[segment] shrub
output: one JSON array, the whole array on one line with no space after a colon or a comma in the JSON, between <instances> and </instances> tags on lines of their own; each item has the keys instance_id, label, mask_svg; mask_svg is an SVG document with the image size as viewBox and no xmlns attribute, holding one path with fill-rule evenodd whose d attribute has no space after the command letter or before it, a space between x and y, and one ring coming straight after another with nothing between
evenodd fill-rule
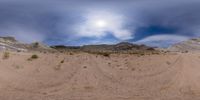
<instances>
[{"instance_id":1,"label":"shrub","mask_svg":"<svg viewBox=\"0 0 200 100\"><path fill-rule=\"evenodd\" d=\"M24 67L22 66L16 65L15 67L16 69L20 69Z\"/></svg>"},{"instance_id":2,"label":"shrub","mask_svg":"<svg viewBox=\"0 0 200 100\"><path fill-rule=\"evenodd\" d=\"M68 54L73 55L73 53L71 52Z\"/></svg>"},{"instance_id":3,"label":"shrub","mask_svg":"<svg viewBox=\"0 0 200 100\"><path fill-rule=\"evenodd\" d=\"M63 60L59 63L64 63L64 60Z\"/></svg>"},{"instance_id":4,"label":"shrub","mask_svg":"<svg viewBox=\"0 0 200 100\"><path fill-rule=\"evenodd\" d=\"M108 57L110 57L110 54L108 53L103 53L103 56Z\"/></svg>"},{"instance_id":5,"label":"shrub","mask_svg":"<svg viewBox=\"0 0 200 100\"><path fill-rule=\"evenodd\" d=\"M4 52L3 57L3 59L8 59L10 57L10 53L8 52Z\"/></svg>"},{"instance_id":6,"label":"shrub","mask_svg":"<svg viewBox=\"0 0 200 100\"><path fill-rule=\"evenodd\" d=\"M28 57L28 61L32 61L34 59L38 59L39 57L39 56L35 54L33 55L29 58Z\"/></svg>"},{"instance_id":7,"label":"shrub","mask_svg":"<svg viewBox=\"0 0 200 100\"><path fill-rule=\"evenodd\" d=\"M35 54L30 57L33 59L35 59L39 58L38 55Z\"/></svg>"},{"instance_id":8,"label":"shrub","mask_svg":"<svg viewBox=\"0 0 200 100\"><path fill-rule=\"evenodd\" d=\"M38 48L39 46L39 42L35 42L33 45L34 48Z\"/></svg>"},{"instance_id":9,"label":"shrub","mask_svg":"<svg viewBox=\"0 0 200 100\"><path fill-rule=\"evenodd\" d=\"M106 57L110 57L110 53L106 52L99 52L95 54L101 55Z\"/></svg>"},{"instance_id":10,"label":"shrub","mask_svg":"<svg viewBox=\"0 0 200 100\"><path fill-rule=\"evenodd\" d=\"M146 54L142 53L139 55L143 56Z\"/></svg>"}]
</instances>

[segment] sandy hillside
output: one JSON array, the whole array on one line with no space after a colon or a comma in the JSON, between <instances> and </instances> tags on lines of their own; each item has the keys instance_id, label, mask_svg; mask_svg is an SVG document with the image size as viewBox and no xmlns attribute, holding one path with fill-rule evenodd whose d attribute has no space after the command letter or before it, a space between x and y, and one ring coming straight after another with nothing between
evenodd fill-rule
<instances>
[{"instance_id":1,"label":"sandy hillside","mask_svg":"<svg viewBox=\"0 0 200 100\"><path fill-rule=\"evenodd\" d=\"M39 58L35 59L29 59L32 55L32 53L10 53L8 58L1 58L5 55L1 51L0 68L0 100L200 100L200 53L170 54L148 55L142 56L122 54L123 55L112 55L108 57L83 53L75 54L43 54L37 53Z\"/></svg>"},{"instance_id":2,"label":"sandy hillside","mask_svg":"<svg viewBox=\"0 0 200 100\"><path fill-rule=\"evenodd\" d=\"M194 38L196 39L191 39L186 41L180 42L169 47L168 50L173 51L182 51L180 52L189 51L194 51L192 52L198 51L196 52L200 51L200 38Z\"/></svg>"}]
</instances>

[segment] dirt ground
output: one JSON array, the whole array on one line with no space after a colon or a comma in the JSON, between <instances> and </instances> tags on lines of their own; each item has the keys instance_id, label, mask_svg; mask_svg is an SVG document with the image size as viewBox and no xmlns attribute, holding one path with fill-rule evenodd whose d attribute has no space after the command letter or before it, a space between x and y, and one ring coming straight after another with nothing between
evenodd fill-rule
<instances>
[{"instance_id":1,"label":"dirt ground","mask_svg":"<svg viewBox=\"0 0 200 100\"><path fill-rule=\"evenodd\" d=\"M10 52L8 57L4 57L5 55L2 51L0 54L0 100L200 100L200 53L186 53L168 54L146 55L142 56L123 54L115 54L108 57L98 55L82 53L72 54L47 54L37 53L38 58L29 58L35 53L20 53Z\"/></svg>"}]
</instances>

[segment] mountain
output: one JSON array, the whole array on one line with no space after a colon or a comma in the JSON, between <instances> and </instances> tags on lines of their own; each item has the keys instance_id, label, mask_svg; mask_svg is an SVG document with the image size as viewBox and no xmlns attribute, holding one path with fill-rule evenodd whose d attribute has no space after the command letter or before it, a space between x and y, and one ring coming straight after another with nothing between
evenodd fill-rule
<instances>
[{"instance_id":1,"label":"mountain","mask_svg":"<svg viewBox=\"0 0 200 100\"><path fill-rule=\"evenodd\" d=\"M153 48L143 45L138 45L126 42L122 42L117 44L112 45L108 45L104 44L100 45L87 45L82 47L82 48L83 51L87 51L94 52L94 51L98 52L102 51L109 52L128 52L137 51L141 51L154 50Z\"/></svg>"},{"instance_id":2,"label":"mountain","mask_svg":"<svg viewBox=\"0 0 200 100\"><path fill-rule=\"evenodd\" d=\"M42 52L51 51L75 51L88 52L95 53L102 52L119 53L129 53L142 52L153 51L157 51L154 48L146 46L147 45L139 45L126 42L122 42L117 44L107 45L109 44L92 45L76 46L68 46L60 45L49 47L49 46L44 44L40 42L37 42L29 44L22 43L18 41L13 37L0 37L0 50L4 50L19 51L38 51Z\"/></svg>"},{"instance_id":3,"label":"mountain","mask_svg":"<svg viewBox=\"0 0 200 100\"><path fill-rule=\"evenodd\" d=\"M168 48L170 51L180 51L184 52L189 51L200 51L200 38L195 38L197 39L191 39L187 41L185 41L175 44Z\"/></svg>"},{"instance_id":4,"label":"mountain","mask_svg":"<svg viewBox=\"0 0 200 100\"><path fill-rule=\"evenodd\" d=\"M151 51L155 51L155 49L154 48L143 45L138 45L126 42L121 42L121 43L109 45L108 44L92 45L76 46L65 46L61 45L57 46L52 46L52 48L63 51L76 51L91 52L95 53L96 52L104 52L119 53L127 53L142 52Z\"/></svg>"}]
</instances>

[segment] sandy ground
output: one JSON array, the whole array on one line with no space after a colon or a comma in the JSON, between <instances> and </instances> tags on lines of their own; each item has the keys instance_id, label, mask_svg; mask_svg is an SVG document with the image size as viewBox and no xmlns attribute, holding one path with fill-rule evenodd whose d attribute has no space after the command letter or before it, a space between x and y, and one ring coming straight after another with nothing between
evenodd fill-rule
<instances>
[{"instance_id":1,"label":"sandy ground","mask_svg":"<svg viewBox=\"0 0 200 100\"><path fill-rule=\"evenodd\" d=\"M0 59L0 100L200 100L200 53L171 54L163 55L164 54L156 55L147 55L139 57L135 55L111 55L111 57L106 57L98 55L87 54L83 53L70 55L71 54L37 54L40 58L29 61L27 59L31 57L32 53L10 53L9 59ZM3 57L3 52L1 52L0 56Z\"/></svg>"}]
</instances>

